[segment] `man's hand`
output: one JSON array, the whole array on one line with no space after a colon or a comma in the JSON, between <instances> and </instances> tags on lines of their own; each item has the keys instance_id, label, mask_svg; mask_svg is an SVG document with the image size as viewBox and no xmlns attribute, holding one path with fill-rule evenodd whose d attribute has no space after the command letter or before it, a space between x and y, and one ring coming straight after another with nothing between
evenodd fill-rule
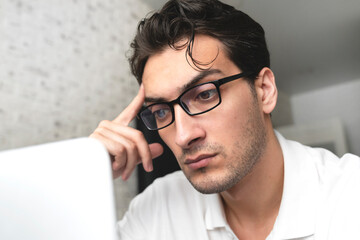
<instances>
[{"instance_id":1,"label":"man's hand","mask_svg":"<svg viewBox=\"0 0 360 240\"><path fill-rule=\"evenodd\" d=\"M113 177L116 178L121 176L124 181L128 179L138 163L142 163L145 170L149 172L153 170L152 159L160 156L163 152L163 147L158 143L148 144L143 136L142 132L128 126L131 121L135 118L143 103L145 98L145 95L143 85L141 85L138 94L129 105L125 108L123 112L112 121L105 120L101 121L99 125L90 136L91 138L95 138L103 143L107 149L111 157L112 163Z\"/></svg>"}]
</instances>

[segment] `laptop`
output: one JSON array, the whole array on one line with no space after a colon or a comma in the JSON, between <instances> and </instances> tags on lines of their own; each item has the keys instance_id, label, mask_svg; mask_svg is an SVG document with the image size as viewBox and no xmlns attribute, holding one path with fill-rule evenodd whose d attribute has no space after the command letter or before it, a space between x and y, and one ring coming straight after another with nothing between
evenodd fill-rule
<instances>
[{"instance_id":1,"label":"laptop","mask_svg":"<svg viewBox=\"0 0 360 240\"><path fill-rule=\"evenodd\" d=\"M70 240L74 239L99 240L117 240L116 227L116 218L113 183L109 155L105 148L97 140L86 138L81 138L0 152L0 239L9 240Z\"/></svg>"}]
</instances>

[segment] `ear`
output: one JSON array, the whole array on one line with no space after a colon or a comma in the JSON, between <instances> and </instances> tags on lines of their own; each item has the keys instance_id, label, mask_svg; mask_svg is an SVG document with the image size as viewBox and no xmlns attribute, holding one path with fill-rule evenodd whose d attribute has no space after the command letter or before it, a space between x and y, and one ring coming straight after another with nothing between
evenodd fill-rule
<instances>
[{"instance_id":1,"label":"ear","mask_svg":"<svg viewBox=\"0 0 360 240\"><path fill-rule=\"evenodd\" d=\"M255 81L255 87L257 94L259 102L260 101L262 109L265 114L270 114L274 109L276 105L278 93L275 81L275 77L271 69L264 67L259 73L256 80Z\"/></svg>"}]
</instances>

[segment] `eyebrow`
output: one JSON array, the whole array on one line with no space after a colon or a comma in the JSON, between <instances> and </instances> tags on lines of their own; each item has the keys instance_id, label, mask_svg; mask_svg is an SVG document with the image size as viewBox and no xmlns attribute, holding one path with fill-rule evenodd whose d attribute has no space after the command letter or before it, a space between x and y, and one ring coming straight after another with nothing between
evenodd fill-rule
<instances>
[{"instance_id":1,"label":"eyebrow","mask_svg":"<svg viewBox=\"0 0 360 240\"><path fill-rule=\"evenodd\" d=\"M203 71L201 72L190 80L189 82L178 88L180 90L177 90L181 93L185 91L195 85L200 81L206 77L213 74L222 73L222 71L218 69L211 69L209 70ZM162 97L145 97L145 102L150 102L154 103L163 102L167 102L167 99L166 99Z\"/></svg>"}]
</instances>

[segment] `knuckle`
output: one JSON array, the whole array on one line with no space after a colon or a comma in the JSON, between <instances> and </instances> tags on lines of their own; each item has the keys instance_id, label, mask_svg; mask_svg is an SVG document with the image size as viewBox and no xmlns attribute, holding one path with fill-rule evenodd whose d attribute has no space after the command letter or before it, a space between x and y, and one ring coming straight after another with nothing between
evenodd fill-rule
<instances>
[{"instance_id":1,"label":"knuckle","mask_svg":"<svg viewBox=\"0 0 360 240\"><path fill-rule=\"evenodd\" d=\"M99 123L98 128L103 128L107 126L108 124L109 126L110 121L108 120L103 120Z\"/></svg>"},{"instance_id":2,"label":"knuckle","mask_svg":"<svg viewBox=\"0 0 360 240\"><path fill-rule=\"evenodd\" d=\"M90 133L89 138L98 139L99 139L99 137L97 131L96 130L91 134Z\"/></svg>"},{"instance_id":3,"label":"knuckle","mask_svg":"<svg viewBox=\"0 0 360 240\"><path fill-rule=\"evenodd\" d=\"M137 149L136 144L132 142L129 142L129 150L133 152L134 151Z\"/></svg>"},{"instance_id":4,"label":"knuckle","mask_svg":"<svg viewBox=\"0 0 360 240\"><path fill-rule=\"evenodd\" d=\"M142 132L140 131L136 131L134 135L136 140L141 141L144 137Z\"/></svg>"},{"instance_id":5,"label":"knuckle","mask_svg":"<svg viewBox=\"0 0 360 240\"><path fill-rule=\"evenodd\" d=\"M118 155L122 155L126 153L126 148L121 144L119 144L115 146L116 150L116 154Z\"/></svg>"},{"instance_id":6,"label":"knuckle","mask_svg":"<svg viewBox=\"0 0 360 240\"><path fill-rule=\"evenodd\" d=\"M105 127L100 126L98 127L94 130L93 134L97 134L102 132L104 128Z\"/></svg>"},{"instance_id":7,"label":"knuckle","mask_svg":"<svg viewBox=\"0 0 360 240\"><path fill-rule=\"evenodd\" d=\"M118 164L117 169L120 169L124 167L125 163L121 157L117 156L115 157L114 158L115 162L119 163Z\"/></svg>"}]
</instances>

